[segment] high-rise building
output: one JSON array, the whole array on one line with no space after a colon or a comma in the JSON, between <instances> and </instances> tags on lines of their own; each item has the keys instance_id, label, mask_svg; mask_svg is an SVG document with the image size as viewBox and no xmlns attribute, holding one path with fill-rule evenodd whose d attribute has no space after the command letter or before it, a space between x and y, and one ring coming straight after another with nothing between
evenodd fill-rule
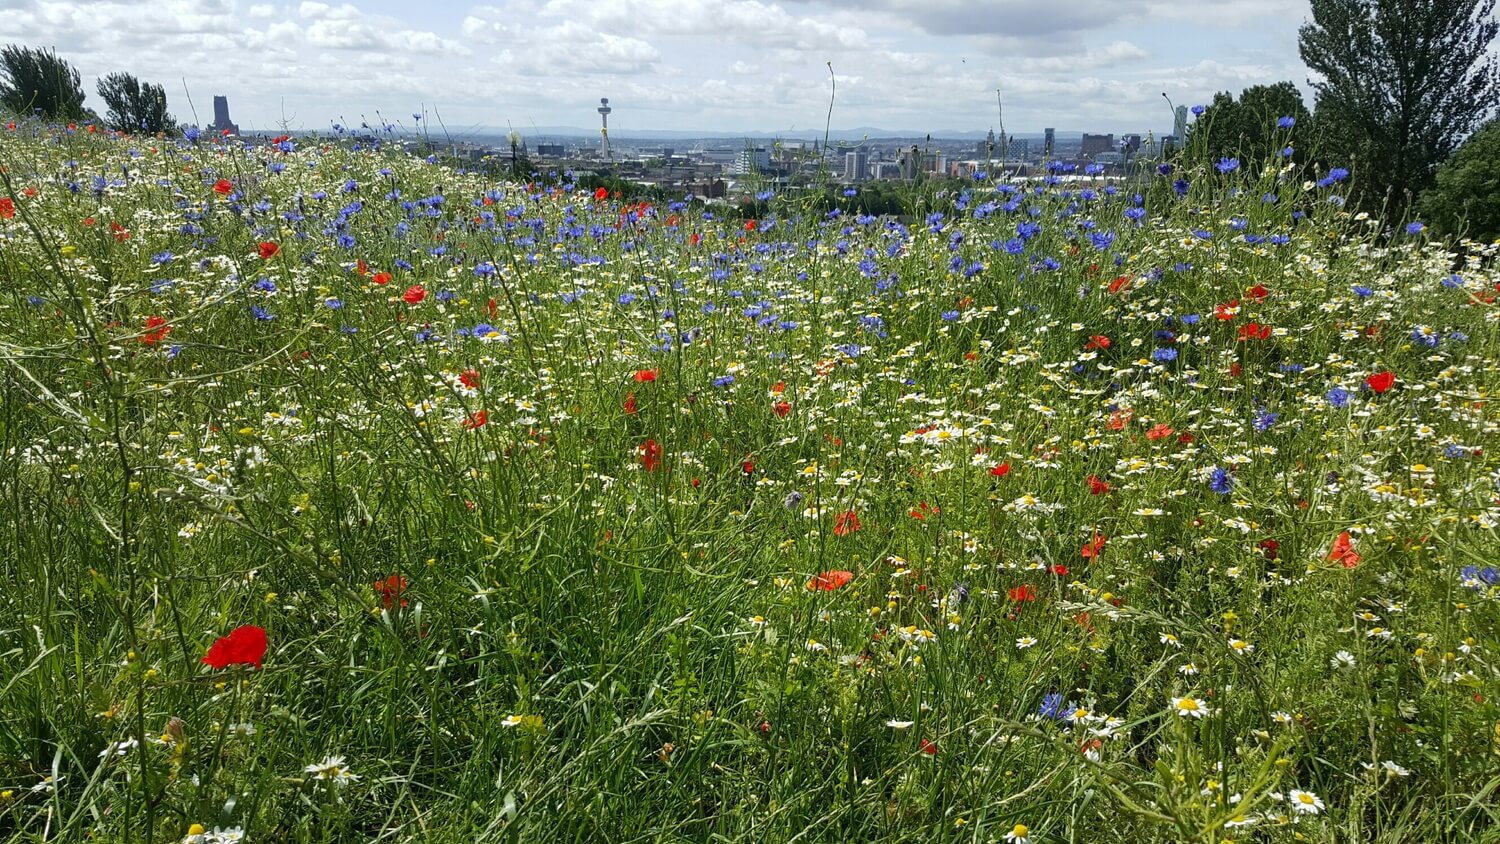
<instances>
[{"instance_id":1,"label":"high-rise building","mask_svg":"<svg viewBox=\"0 0 1500 844\"><path fill-rule=\"evenodd\" d=\"M843 180L849 182L862 182L867 178L868 166L868 153L864 150L856 150L844 153L844 161Z\"/></svg>"},{"instance_id":2,"label":"high-rise building","mask_svg":"<svg viewBox=\"0 0 1500 844\"><path fill-rule=\"evenodd\" d=\"M980 160L986 160L994 156L999 156L1001 152L1000 148L997 144L996 136L992 128L988 133L985 140L978 142L976 148L976 158Z\"/></svg>"},{"instance_id":3,"label":"high-rise building","mask_svg":"<svg viewBox=\"0 0 1500 844\"><path fill-rule=\"evenodd\" d=\"M1084 133L1079 154L1086 157L1114 151L1114 138L1112 134L1101 135Z\"/></svg>"},{"instance_id":4,"label":"high-rise building","mask_svg":"<svg viewBox=\"0 0 1500 844\"><path fill-rule=\"evenodd\" d=\"M216 131L222 133L227 130L229 134L239 135L239 128L230 118L227 96L221 95L216 95L213 100L214 112L214 122L211 128Z\"/></svg>"},{"instance_id":5,"label":"high-rise building","mask_svg":"<svg viewBox=\"0 0 1500 844\"><path fill-rule=\"evenodd\" d=\"M1175 110L1175 116L1173 134L1176 138L1181 139L1186 137L1187 131L1187 119L1189 110L1187 106L1177 106Z\"/></svg>"},{"instance_id":6,"label":"high-rise building","mask_svg":"<svg viewBox=\"0 0 1500 844\"><path fill-rule=\"evenodd\" d=\"M1044 155L1049 158L1054 155L1055 145L1055 128L1048 127L1044 129Z\"/></svg>"},{"instance_id":7,"label":"high-rise building","mask_svg":"<svg viewBox=\"0 0 1500 844\"><path fill-rule=\"evenodd\" d=\"M771 165L770 154L766 148L746 147L738 156L732 165L731 172L736 175L746 175L768 171Z\"/></svg>"}]
</instances>

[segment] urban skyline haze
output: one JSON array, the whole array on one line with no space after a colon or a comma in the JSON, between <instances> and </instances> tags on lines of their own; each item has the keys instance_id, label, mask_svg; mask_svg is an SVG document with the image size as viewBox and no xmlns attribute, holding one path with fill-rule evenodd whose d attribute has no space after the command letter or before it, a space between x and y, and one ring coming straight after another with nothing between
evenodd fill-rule
<instances>
[{"instance_id":1,"label":"urban skyline haze","mask_svg":"<svg viewBox=\"0 0 1500 844\"><path fill-rule=\"evenodd\" d=\"M1161 93L1181 105L1208 102L1216 92L1291 79L1306 91L1307 72L1297 55L1296 29L1308 15L1308 0L933 0L921 4L894 0L496 0L487 4L449 0L262 3L239 0L0 0L0 42L53 47L80 70L94 108L93 80L119 70L163 85L177 120L211 124L214 95L228 95L236 122L247 128L325 128L333 123L389 122L416 129L415 113L440 118L451 132L597 126L599 97L610 97L612 134L657 130L818 134L828 116L831 64L838 83L831 122L835 129L869 126L917 132L980 131L1001 126L995 91L1003 94L1005 131L1030 136L1051 125L1062 131L1171 131L1172 115Z\"/></svg>"}]
</instances>

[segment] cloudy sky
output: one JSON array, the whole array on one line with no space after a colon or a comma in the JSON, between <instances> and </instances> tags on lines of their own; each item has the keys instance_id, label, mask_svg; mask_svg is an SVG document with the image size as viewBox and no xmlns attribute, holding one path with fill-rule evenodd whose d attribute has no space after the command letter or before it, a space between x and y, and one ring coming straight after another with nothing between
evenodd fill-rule
<instances>
[{"instance_id":1,"label":"cloudy sky","mask_svg":"<svg viewBox=\"0 0 1500 844\"><path fill-rule=\"evenodd\" d=\"M1304 87L1307 74L1296 53L1296 29L1308 16L1308 0L487 0L355 0L348 2L225 0L0 0L0 42L54 47L81 70L92 107L104 110L92 90L96 77L122 70L165 85L173 114L192 123L184 84L202 124L212 121L212 95L228 94L233 118L244 127L326 128L330 123L384 119L411 127L413 112L440 118L454 135L477 127L597 126L598 97L612 98L611 134L628 135L631 129L822 132L830 96L829 62L837 79L833 128L875 127L924 131L988 129L997 125L996 90L1003 94L1006 131L1038 134L1044 126L1115 133L1171 130L1164 90L1178 105L1207 101L1214 92L1289 79Z\"/></svg>"}]
</instances>

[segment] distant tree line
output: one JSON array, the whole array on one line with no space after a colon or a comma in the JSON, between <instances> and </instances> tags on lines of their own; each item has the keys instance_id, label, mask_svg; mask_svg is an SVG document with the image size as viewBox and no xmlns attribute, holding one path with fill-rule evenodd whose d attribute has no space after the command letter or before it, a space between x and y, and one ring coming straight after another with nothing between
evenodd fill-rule
<instances>
[{"instance_id":1,"label":"distant tree line","mask_svg":"<svg viewBox=\"0 0 1500 844\"><path fill-rule=\"evenodd\" d=\"M69 121L98 120L98 116L84 105L85 96L79 71L52 50L11 44L0 50L0 106L19 115L36 115L48 120ZM96 91L107 107L104 124L122 132L143 133L175 132L178 126L167 110L167 100L162 86L142 82L129 73L113 73L97 80Z\"/></svg>"}]
</instances>

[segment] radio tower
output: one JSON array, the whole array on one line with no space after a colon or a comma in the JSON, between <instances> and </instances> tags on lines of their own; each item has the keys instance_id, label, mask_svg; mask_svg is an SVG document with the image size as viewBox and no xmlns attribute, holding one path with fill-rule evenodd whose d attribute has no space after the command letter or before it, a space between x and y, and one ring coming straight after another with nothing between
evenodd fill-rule
<instances>
[{"instance_id":1,"label":"radio tower","mask_svg":"<svg viewBox=\"0 0 1500 844\"><path fill-rule=\"evenodd\" d=\"M607 153L609 147L608 134L608 117L612 110L609 104L608 98L601 98L601 104L597 111L601 117L601 129L602 146Z\"/></svg>"}]
</instances>

